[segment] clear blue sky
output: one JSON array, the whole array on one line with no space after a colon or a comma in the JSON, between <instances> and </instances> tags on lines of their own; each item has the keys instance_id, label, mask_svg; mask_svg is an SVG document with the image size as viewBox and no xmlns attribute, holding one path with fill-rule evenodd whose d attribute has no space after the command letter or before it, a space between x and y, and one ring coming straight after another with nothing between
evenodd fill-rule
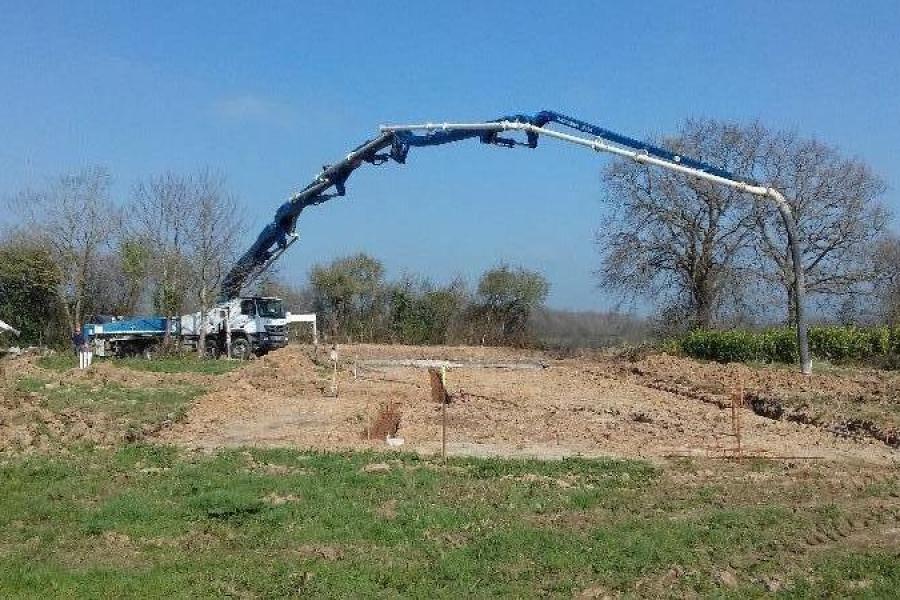
<instances>
[{"instance_id":1,"label":"clear blue sky","mask_svg":"<svg viewBox=\"0 0 900 600\"><path fill-rule=\"evenodd\" d=\"M895 2L653 2L631 3L569 2L58 2L0 2L0 194L6 195L60 173L95 164L108 166L115 178L115 195L124 199L134 180L166 170L187 171L209 165L225 172L244 209L248 243L282 201L309 180L323 164L341 156L388 121L489 119L506 113L556 109L637 137L672 132L686 116L753 119L818 137L870 162L891 186L889 201L896 210L900 177L900 6ZM348 196L306 211L300 221L302 240L282 259L282 275L303 281L311 263L362 250L382 258L393 276L406 270L445 279L459 272L471 278L501 260L544 271L552 284L552 306L582 309L609 307L610 300L590 276L598 258L591 241L602 211L599 166L608 159L547 140L537 151L495 149L472 143L413 151L406 167L361 168L350 181Z\"/></svg>"}]
</instances>

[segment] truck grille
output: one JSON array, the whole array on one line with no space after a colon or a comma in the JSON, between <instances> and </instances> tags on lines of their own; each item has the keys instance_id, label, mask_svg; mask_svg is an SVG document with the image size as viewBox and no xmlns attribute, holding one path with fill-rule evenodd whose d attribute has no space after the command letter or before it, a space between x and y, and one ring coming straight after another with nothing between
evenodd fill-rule
<instances>
[{"instance_id":1,"label":"truck grille","mask_svg":"<svg viewBox=\"0 0 900 600\"><path fill-rule=\"evenodd\" d=\"M287 329L285 325L266 325L265 328L267 333L271 335L286 335Z\"/></svg>"}]
</instances>

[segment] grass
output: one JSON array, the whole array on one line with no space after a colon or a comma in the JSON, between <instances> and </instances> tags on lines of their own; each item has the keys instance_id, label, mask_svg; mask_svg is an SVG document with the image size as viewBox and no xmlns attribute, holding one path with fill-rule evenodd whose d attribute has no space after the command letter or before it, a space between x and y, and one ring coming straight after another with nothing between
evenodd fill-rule
<instances>
[{"instance_id":1,"label":"grass","mask_svg":"<svg viewBox=\"0 0 900 600\"><path fill-rule=\"evenodd\" d=\"M92 383L67 383L51 382L43 378L25 377L18 384L18 390L37 394L43 398L41 405L55 413L74 410L82 414L91 413L100 413L129 427L139 427L146 424L154 424L166 419L176 420L182 417L190 401L204 391L201 387L192 385L172 385L160 387L128 387L110 381L100 385Z\"/></svg>"},{"instance_id":2,"label":"grass","mask_svg":"<svg viewBox=\"0 0 900 600\"><path fill-rule=\"evenodd\" d=\"M107 359L95 358L95 361L110 360L114 365L136 370L163 373L197 373L213 375L220 375L231 371L241 366L241 362L222 359L202 359L191 355L158 358L150 360L141 358ZM77 358L71 353L58 353L42 357L38 361L39 366L46 369L56 371L64 371L78 367Z\"/></svg>"},{"instance_id":3,"label":"grass","mask_svg":"<svg viewBox=\"0 0 900 600\"><path fill-rule=\"evenodd\" d=\"M43 356L38 359L38 365L45 369L56 371L64 371L78 367L78 359L72 351L66 352L56 352Z\"/></svg>"},{"instance_id":4,"label":"grass","mask_svg":"<svg viewBox=\"0 0 900 600\"><path fill-rule=\"evenodd\" d=\"M197 373L213 375L219 375L227 373L241 366L241 361L222 359L202 359L192 355L186 356L166 357L149 360L140 358L115 359L115 365L136 370L163 373Z\"/></svg>"},{"instance_id":5,"label":"grass","mask_svg":"<svg viewBox=\"0 0 900 600\"><path fill-rule=\"evenodd\" d=\"M16 383L16 393L25 395L18 411L6 414L11 423L26 424L28 435L25 442L20 438L0 439L0 458L5 447L20 451L33 444L45 450L52 449L66 451L68 446L79 444L114 444L126 440L134 441L159 430L169 422L179 421L183 418L191 401L204 391L201 386L181 384L172 385L131 387L112 382L99 383L95 382L64 383L36 377L24 377Z\"/></svg>"},{"instance_id":6,"label":"grass","mask_svg":"<svg viewBox=\"0 0 900 600\"><path fill-rule=\"evenodd\" d=\"M696 466L688 461L661 470L640 462L603 460L533 461L458 459L443 463L408 454L310 453L287 450L233 450L211 455L182 455L170 447L136 444L112 451L81 449L65 457L29 457L3 463L0 476L0 594L4 597L288 597L569 597L584 590L647 596L701 595L740 598L765 594L764 580L782 581L784 597L854 596L884 598L900 587L900 569L895 548L854 549L851 543L812 552L800 541L845 515L848 510L816 498L816 479L797 493L814 508L799 511L782 489L753 498L743 477L773 468L766 465L748 465L726 484L683 485L668 475L693 473ZM390 466L388 473L368 473L363 467L379 461ZM735 571L738 582L724 586L720 572Z\"/></svg>"}]
</instances>

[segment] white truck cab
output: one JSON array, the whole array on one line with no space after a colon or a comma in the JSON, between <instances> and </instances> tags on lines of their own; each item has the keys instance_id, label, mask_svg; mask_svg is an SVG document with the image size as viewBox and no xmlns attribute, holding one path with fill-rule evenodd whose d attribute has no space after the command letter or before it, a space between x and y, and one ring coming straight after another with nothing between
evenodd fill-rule
<instances>
[{"instance_id":1,"label":"white truck cab","mask_svg":"<svg viewBox=\"0 0 900 600\"><path fill-rule=\"evenodd\" d=\"M274 349L284 347L287 343L287 322L282 300L275 297L254 297L236 298L222 303L211 309L203 317L199 312L181 317L181 337L187 344L198 344L201 326L206 329L206 344L209 351L215 354L229 354L232 358L245 359L253 355L260 356Z\"/></svg>"},{"instance_id":2,"label":"white truck cab","mask_svg":"<svg viewBox=\"0 0 900 600\"><path fill-rule=\"evenodd\" d=\"M247 358L250 354L261 356L271 350L283 347L287 344L287 322L282 300L274 297L243 297L228 302L230 318L227 323L226 338L226 347L230 347L230 355L234 358Z\"/></svg>"}]
</instances>

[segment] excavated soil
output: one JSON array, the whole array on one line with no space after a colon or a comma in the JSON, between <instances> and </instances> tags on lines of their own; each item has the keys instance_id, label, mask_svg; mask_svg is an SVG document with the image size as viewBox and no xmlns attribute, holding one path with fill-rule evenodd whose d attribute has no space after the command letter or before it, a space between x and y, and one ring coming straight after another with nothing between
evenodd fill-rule
<instances>
[{"instance_id":1,"label":"excavated soil","mask_svg":"<svg viewBox=\"0 0 900 600\"><path fill-rule=\"evenodd\" d=\"M780 393L867 394L879 389L881 374L865 371L845 381L835 374L804 380L790 371L707 364L658 355L635 362L609 356L557 359L535 352L488 348L357 345L342 347L336 398L327 351L314 356L310 347L291 346L216 379L213 390L196 402L185 420L160 433L161 440L199 449L241 446L286 446L319 449L385 448L385 439L367 439L385 408L393 403L401 418L397 435L405 440L402 448L429 454L441 450L441 404L433 402L427 368L366 366L367 361L438 359L468 363L465 367L448 369L446 383L452 402L446 406L448 453L553 458L573 455L660 458L673 455L720 455L733 445L730 395L739 379L749 392L755 388L775 397ZM832 431L824 423L757 415L749 404L740 410L743 448L746 453L782 457L818 457L822 459L886 464L900 461L900 451L874 436ZM477 363L521 363L532 368L478 368ZM878 391L872 411L893 409L878 403L892 392Z\"/></svg>"},{"instance_id":2,"label":"excavated soil","mask_svg":"<svg viewBox=\"0 0 900 600\"><path fill-rule=\"evenodd\" d=\"M98 361L88 370L71 369L60 371L45 369L38 366L37 355L24 355L17 357L4 357L0 362L0 452L34 452L57 451L73 443L90 444L109 447L120 443L154 435L167 423L145 423L136 429L123 418L114 418L101 411L84 411L75 406L53 411L47 408L44 396L46 392L30 392L19 389L17 382L30 377L45 381L44 387L48 390L71 385L79 385L94 390L101 389L109 383L129 388L151 388L175 385L193 385L213 388L219 383L215 376L193 373L181 373L173 374L144 372L120 367L108 362Z\"/></svg>"},{"instance_id":3,"label":"excavated soil","mask_svg":"<svg viewBox=\"0 0 900 600\"><path fill-rule=\"evenodd\" d=\"M631 362L615 356L606 355L598 358L595 365L587 368L589 372L636 383L644 386L671 392L722 406L730 405L732 395L743 389L745 405L761 416L816 425L839 435L872 437L894 448L900 447L900 372L873 369L822 367L816 368L811 376L799 376L792 367L752 367L737 363L725 365L665 355L651 355Z\"/></svg>"},{"instance_id":4,"label":"excavated soil","mask_svg":"<svg viewBox=\"0 0 900 600\"><path fill-rule=\"evenodd\" d=\"M35 393L24 392L17 389L16 382L23 377L34 376L44 372L35 365L35 356L4 358L0 363L0 452L10 450L31 452L54 449L56 445L53 441L83 442L104 445L114 442L122 436L114 432L114 427L101 415L84 415L76 410L65 410L61 412L54 412L44 407L41 397Z\"/></svg>"}]
</instances>

